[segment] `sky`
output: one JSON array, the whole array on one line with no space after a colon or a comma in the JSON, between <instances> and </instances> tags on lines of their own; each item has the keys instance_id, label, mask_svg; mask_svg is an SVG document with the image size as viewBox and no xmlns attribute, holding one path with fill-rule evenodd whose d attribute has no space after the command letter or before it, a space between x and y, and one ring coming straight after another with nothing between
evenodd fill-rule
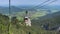
<instances>
[{"instance_id":1,"label":"sky","mask_svg":"<svg viewBox=\"0 0 60 34\"><path fill-rule=\"evenodd\" d=\"M26 5L38 5L47 0L11 0L11 5L15 6ZM0 6L8 6L9 4L9 0L0 0ZM47 5L60 5L60 0L58 0L54 2ZM51 1L52 1L53 0L51 0Z\"/></svg>"}]
</instances>

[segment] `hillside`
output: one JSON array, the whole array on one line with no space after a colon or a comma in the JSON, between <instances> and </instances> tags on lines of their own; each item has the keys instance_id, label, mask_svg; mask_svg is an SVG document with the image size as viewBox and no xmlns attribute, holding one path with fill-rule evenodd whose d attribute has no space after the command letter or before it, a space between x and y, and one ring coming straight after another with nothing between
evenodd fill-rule
<instances>
[{"instance_id":1,"label":"hillside","mask_svg":"<svg viewBox=\"0 0 60 34\"><path fill-rule=\"evenodd\" d=\"M7 33L12 34L52 34L50 33L54 34L58 34L59 32L54 31L56 30L53 30L49 31L51 30L46 30L40 26L47 24L48 22L49 24L50 29L51 28L56 26L59 27L60 23L60 11L58 10L50 10L42 9L44 10L40 9L35 9L37 10L33 9L35 10L31 9L33 10L29 9L28 12L29 10L29 16L32 22L32 26L31 27L27 26L26 27L23 19L25 15L25 11L27 11L25 9L21 9L17 7L13 6L11 6L11 11L10 16L13 16L11 18L11 22L8 15L5 14L9 14L9 13L8 9L9 11L8 7L1 7L0 9L0 13L3 13L1 14L0 15L0 33L3 34L9 34ZM9 25L10 25L10 26L9 27Z\"/></svg>"},{"instance_id":2,"label":"hillside","mask_svg":"<svg viewBox=\"0 0 60 34\"><path fill-rule=\"evenodd\" d=\"M50 27L54 27L57 26L57 28L60 24L60 20L59 22L60 18L60 11L55 13L45 15L45 16L40 17L36 17L38 18L36 19L31 20L34 21L35 25L39 24L38 27L40 25L41 27L41 23L43 25L49 23Z\"/></svg>"},{"instance_id":3,"label":"hillside","mask_svg":"<svg viewBox=\"0 0 60 34\"><path fill-rule=\"evenodd\" d=\"M14 21L16 20L14 20L10 23L8 19L9 19L8 16L7 16L0 14L0 34L9 34L7 33L12 34L45 34L43 33L47 34L48 33L49 34L50 32L56 34L55 33L54 31L52 32L53 31L48 31L48 32L45 30L33 24L32 25L31 27L27 26L24 25L23 22L16 21L18 22L15 23ZM10 25L10 26L7 25L11 24ZM21 23L23 24L18 24ZM2 19L1 20L1 18L2 18ZM13 18L12 17L12 19L13 19ZM16 18L15 17L15 19L16 19ZM57 32L56 31L56 33L57 33Z\"/></svg>"}]
</instances>

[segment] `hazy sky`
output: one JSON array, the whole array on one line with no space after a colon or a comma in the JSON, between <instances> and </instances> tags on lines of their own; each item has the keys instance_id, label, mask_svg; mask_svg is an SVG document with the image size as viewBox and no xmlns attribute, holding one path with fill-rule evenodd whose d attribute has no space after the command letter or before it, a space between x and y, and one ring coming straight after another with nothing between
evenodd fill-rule
<instances>
[{"instance_id":1,"label":"hazy sky","mask_svg":"<svg viewBox=\"0 0 60 34\"><path fill-rule=\"evenodd\" d=\"M37 5L47 0L11 0L11 5L16 5L14 6L23 5ZM9 4L9 0L0 0L0 6L8 6ZM60 5L60 0L58 0L54 2L48 5Z\"/></svg>"}]
</instances>

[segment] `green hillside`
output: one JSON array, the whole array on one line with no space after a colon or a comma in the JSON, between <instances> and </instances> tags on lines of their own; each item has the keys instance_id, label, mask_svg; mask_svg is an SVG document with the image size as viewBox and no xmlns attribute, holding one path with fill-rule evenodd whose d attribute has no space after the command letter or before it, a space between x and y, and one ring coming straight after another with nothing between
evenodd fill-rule
<instances>
[{"instance_id":1,"label":"green hillside","mask_svg":"<svg viewBox=\"0 0 60 34\"><path fill-rule=\"evenodd\" d=\"M17 7L13 6L11 6L11 13L10 13L9 12L8 9L9 11L8 7L1 7L0 10L0 14L1 12L0 17L0 34L58 34L60 33L55 30L45 30L42 26L41 28L42 25L47 25L48 22L49 24L49 28L51 29L53 29L51 28L56 26L59 27L60 23L60 11L58 10L53 10L49 11L51 10L38 9L34 10L36 9L32 10L34 9L29 9L28 12L29 18L30 18L32 22L32 26L31 27L27 26L26 27L23 19L25 15L25 9L21 9ZM11 19L8 18L12 17L11 18ZM9 17L9 13L10 14L10 15ZM58 13L58 11L59 11L59 12ZM51 14L50 15L50 13L51 13ZM57 26L57 25L58 25L59 26Z\"/></svg>"},{"instance_id":2,"label":"green hillside","mask_svg":"<svg viewBox=\"0 0 60 34\"><path fill-rule=\"evenodd\" d=\"M0 32L1 34L8 34L9 33L9 34L59 34L60 33L53 30L50 31L50 30L46 30L40 26L43 25L50 21L50 23L49 24L51 25L49 27L51 28L57 24L59 24L60 25L60 22L59 19L60 19L60 16L58 16L56 15L56 17L53 18L49 18L49 19L47 18L47 19L44 19L42 20L39 18L37 20L36 19L32 19L34 17L34 18L40 17L40 15L44 15L39 13L39 12L35 12L35 13L32 12L31 14L33 14L33 15L31 15L32 17L31 16L32 26L30 27L29 26L25 26L25 23L24 23L23 18L24 16L21 15L24 15L24 12L22 12L20 13L20 12L16 14L16 17L12 17L12 21L11 22L9 22L9 17L5 15L0 14ZM8 27L9 24L11 25ZM59 12L57 13L58 14ZM37 15L35 16L35 15ZM21 18L19 19L19 18ZM45 13L45 12L44 12ZM55 14L54 15L55 15Z\"/></svg>"}]
</instances>

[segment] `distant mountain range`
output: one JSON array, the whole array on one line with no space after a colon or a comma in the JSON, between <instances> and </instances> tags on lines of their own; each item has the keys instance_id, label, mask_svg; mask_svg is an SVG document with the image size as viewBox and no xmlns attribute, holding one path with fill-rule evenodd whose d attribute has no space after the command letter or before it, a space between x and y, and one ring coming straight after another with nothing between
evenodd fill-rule
<instances>
[{"instance_id":1,"label":"distant mountain range","mask_svg":"<svg viewBox=\"0 0 60 34\"><path fill-rule=\"evenodd\" d=\"M32 7L34 6L11 6L10 8L11 8L9 13L9 8L10 7L6 7L0 6L0 13L5 14L9 14L10 12L10 14L18 12L27 11L25 10L32 11L37 11L37 9L35 8ZM46 9L50 10L53 9L59 10L60 9L58 5L58 7L52 6L52 8L48 6L44 6L46 7L38 8L39 10L44 9L46 10ZM29 10L29 8L30 8L30 9ZM49 12L50 12L51 11L49 11ZM48 11L47 11L47 12L48 12Z\"/></svg>"},{"instance_id":2,"label":"distant mountain range","mask_svg":"<svg viewBox=\"0 0 60 34\"><path fill-rule=\"evenodd\" d=\"M54 10L52 9L59 10L60 10L60 6L44 6L40 8L45 9L49 9ZM39 8L39 7L38 6L38 8Z\"/></svg>"}]
</instances>

